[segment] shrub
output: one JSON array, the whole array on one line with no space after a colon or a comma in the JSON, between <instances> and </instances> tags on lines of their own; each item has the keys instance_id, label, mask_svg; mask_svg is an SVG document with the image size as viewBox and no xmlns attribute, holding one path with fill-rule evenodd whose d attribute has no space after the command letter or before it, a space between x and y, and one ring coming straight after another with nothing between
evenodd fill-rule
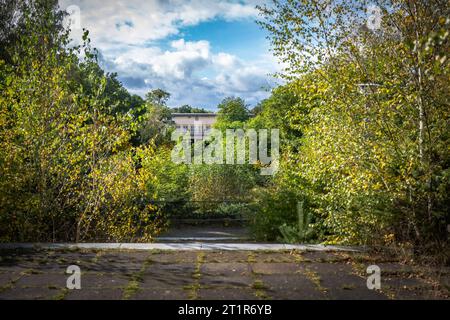
<instances>
[{"instance_id":1,"label":"shrub","mask_svg":"<svg viewBox=\"0 0 450 320\"><path fill-rule=\"evenodd\" d=\"M296 223L297 215L297 204L298 198L294 193L284 190L280 190L273 186L271 189L258 189L255 193L255 211L250 220L251 231L257 239L267 241L272 241L281 236L280 229L278 228L284 224L292 225Z\"/></svg>"}]
</instances>

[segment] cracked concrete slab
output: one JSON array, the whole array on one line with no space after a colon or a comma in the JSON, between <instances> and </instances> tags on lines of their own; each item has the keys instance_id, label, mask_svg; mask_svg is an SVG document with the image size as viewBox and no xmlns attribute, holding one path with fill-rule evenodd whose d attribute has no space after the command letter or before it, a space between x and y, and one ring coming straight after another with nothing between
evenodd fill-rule
<instances>
[{"instance_id":1,"label":"cracked concrete slab","mask_svg":"<svg viewBox=\"0 0 450 320\"><path fill-rule=\"evenodd\" d=\"M113 249L109 247L103 250L83 248L78 251L64 249L0 250L0 299L73 299L78 300L141 299L145 300L182 299L227 299L231 300L254 299L449 299L448 286L439 286L439 282L445 283L447 273L437 273L435 268L420 268L362 253L355 255L326 250L320 251L220 250L196 250L177 251ZM368 290L366 283L367 277L364 273L366 265L379 261L382 268L381 291ZM79 264L81 271L81 290L70 290L64 287L68 276L64 271L68 264Z\"/></svg>"}]
</instances>

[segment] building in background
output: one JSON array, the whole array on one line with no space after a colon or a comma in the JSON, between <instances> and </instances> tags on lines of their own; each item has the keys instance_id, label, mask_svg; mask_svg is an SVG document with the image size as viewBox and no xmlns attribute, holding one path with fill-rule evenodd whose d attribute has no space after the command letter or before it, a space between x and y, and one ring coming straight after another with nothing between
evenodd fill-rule
<instances>
[{"instance_id":1,"label":"building in background","mask_svg":"<svg viewBox=\"0 0 450 320\"><path fill-rule=\"evenodd\" d=\"M183 132L190 132L192 140L203 140L203 138L207 136L215 123L217 119L217 114L213 113L172 113L172 120L175 124L177 130L181 130Z\"/></svg>"}]
</instances>

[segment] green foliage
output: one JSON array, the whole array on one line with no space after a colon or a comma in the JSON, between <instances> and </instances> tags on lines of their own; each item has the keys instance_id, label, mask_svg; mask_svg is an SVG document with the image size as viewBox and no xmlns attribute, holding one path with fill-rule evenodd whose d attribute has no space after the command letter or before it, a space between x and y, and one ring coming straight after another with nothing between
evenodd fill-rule
<instances>
[{"instance_id":1,"label":"green foliage","mask_svg":"<svg viewBox=\"0 0 450 320\"><path fill-rule=\"evenodd\" d=\"M147 93L146 98L147 102L151 104L162 106L166 106L167 102L168 101L170 97L170 93L167 92L161 89L154 89Z\"/></svg>"},{"instance_id":2,"label":"green foliage","mask_svg":"<svg viewBox=\"0 0 450 320\"><path fill-rule=\"evenodd\" d=\"M149 199L145 197L145 184L141 175L136 169L129 142L136 126L132 113L122 110L130 97L114 76L105 74L97 65L96 51L90 48L87 30L83 35L84 45L69 49L68 31L61 27L62 12L56 10L56 1L32 1L21 4L20 36L14 29L15 40L11 40L5 50L10 61L0 60L0 84L2 91L0 101L0 241L82 241L88 239L110 241L129 241L148 240L158 233L163 225L158 208L150 205Z\"/></svg>"},{"instance_id":3,"label":"green foliage","mask_svg":"<svg viewBox=\"0 0 450 320\"><path fill-rule=\"evenodd\" d=\"M275 88L270 97L264 100L257 106L258 114L253 118L248 121L248 127L253 128L257 130L262 129L270 129L272 128L280 130L280 139L282 143L282 149L288 146L295 146L298 142L299 138L301 138L302 134L296 122L298 117L292 117L291 112L300 100L292 88L286 85Z\"/></svg>"},{"instance_id":4,"label":"green foliage","mask_svg":"<svg viewBox=\"0 0 450 320\"><path fill-rule=\"evenodd\" d=\"M212 112L201 108L192 107L188 105L184 105L178 108L173 108L172 111L174 113L210 113Z\"/></svg>"},{"instance_id":5,"label":"green foliage","mask_svg":"<svg viewBox=\"0 0 450 320\"><path fill-rule=\"evenodd\" d=\"M190 167L189 176L189 192L191 200L196 212L205 215L242 216L248 213L249 209L247 204L250 200L250 191L259 181L257 172L250 166L220 165L194 165Z\"/></svg>"},{"instance_id":6,"label":"green foliage","mask_svg":"<svg viewBox=\"0 0 450 320\"><path fill-rule=\"evenodd\" d=\"M170 94L160 89L155 89L146 94L146 102L139 112L137 136L134 138L138 145L146 145L150 143L154 143L157 145L166 145L170 144L170 135L173 129L172 119L172 110L166 105L167 101L170 97Z\"/></svg>"},{"instance_id":7,"label":"green foliage","mask_svg":"<svg viewBox=\"0 0 450 320\"><path fill-rule=\"evenodd\" d=\"M257 172L251 166L218 164L216 165L194 165L190 167L189 178L189 186L191 197L193 201L217 201L222 202L230 200L243 200L248 199L250 191L258 181Z\"/></svg>"},{"instance_id":8,"label":"green foliage","mask_svg":"<svg viewBox=\"0 0 450 320\"><path fill-rule=\"evenodd\" d=\"M140 170L136 175L135 160L128 151L105 159L104 163L100 164L96 177L101 185L96 189L95 197L98 202L80 226L80 231L84 238L100 241L138 242L142 241L146 242L150 241L166 227L166 221L163 215L162 208L150 202L153 195L147 191L148 178L146 170Z\"/></svg>"},{"instance_id":9,"label":"green foliage","mask_svg":"<svg viewBox=\"0 0 450 320\"><path fill-rule=\"evenodd\" d=\"M450 157L448 150L449 94L448 86L449 72L449 3L437 1L378 1L382 14L379 30L368 30L365 11L370 3L366 2L275 1L271 7L260 7L263 18L261 25L270 32L275 54L288 66L283 76L289 81L287 88L296 95L299 101L288 108L286 125L291 129L302 132L302 138L290 136L295 142L285 150L282 176L293 178L289 188L309 200L307 209L313 213L324 240L342 243L387 243L391 241L408 242L421 246L436 245L441 248L448 245L446 226L449 222L449 192L448 168ZM285 185L285 178L281 177L274 182ZM292 221L285 223L292 228L296 225ZM330 5L327 10L322 10L326 4Z\"/></svg>"},{"instance_id":10,"label":"green foliage","mask_svg":"<svg viewBox=\"0 0 450 320\"><path fill-rule=\"evenodd\" d=\"M153 142L159 145L166 145L170 143L170 139L173 128L171 117L171 109L164 105L158 105L147 102L145 105L146 109L143 115L139 117L138 124L138 135L137 140L140 145L147 145Z\"/></svg>"},{"instance_id":11,"label":"green foliage","mask_svg":"<svg viewBox=\"0 0 450 320\"><path fill-rule=\"evenodd\" d=\"M189 198L189 192L188 188L189 184L189 169L187 165L183 164L175 164L171 159L171 148L162 146L156 149L155 147L147 147L138 151L138 154L141 160L142 171L147 174L146 181L146 186L147 192L151 195L151 199L160 202L182 202Z\"/></svg>"},{"instance_id":12,"label":"green foliage","mask_svg":"<svg viewBox=\"0 0 450 320\"><path fill-rule=\"evenodd\" d=\"M253 216L251 216L250 225L252 232L256 238L265 241L272 241L276 240L281 236L280 227L285 224L292 225L296 223L297 213L297 205L298 197L293 192L273 186L272 188L262 188L254 191L256 210Z\"/></svg>"},{"instance_id":13,"label":"green foliage","mask_svg":"<svg viewBox=\"0 0 450 320\"><path fill-rule=\"evenodd\" d=\"M247 218L253 214L252 208L251 204L247 203L235 202L226 202L218 205L216 210L215 211L219 216L232 217Z\"/></svg>"},{"instance_id":14,"label":"green foliage","mask_svg":"<svg viewBox=\"0 0 450 320\"><path fill-rule=\"evenodd\" d=\"M218 114L217 121L215 127L221 130L237 128L242 128L244 122L246 122L250 117L248 108L244 101L240 98L228 97L223 100L218 106Z\"/></svg>"},{"instance_id":15,"label":"green foliage","mask_svg":"<svg viewBox=\"0 0 450 320\"><path fill-rule=\"evenodd\" d=\"M105 73L98 65L96 50L90 47L89 33L85 30L82 45L71 48L67 30L62 27L63 12L57 10L57 1L0 1L0 213L0 241L81 241L90 239L108 241L149 241L165 227L165 214L190 212L195 214L244 215L250 217L255 235L262 240L281 240L289 242L320 241L331 243L388 244L393 241L411 244L427 249L432 245L447 253L450 218L449 85L449 3L436 0L403 1L377 0L382 13L379 29L368 29L366 9L372 1L273 1L273 5L260 7L262 18L260 24L269 32L275 54L287 67L281 75L287 83L273 90L272 95L254 108L254 118L241 98L226 98L219 105L217 128L221 130L241 128L280 129L282 142L280 170L274 177L262 179L253 165L175 165L170 158L171 148L172 112L208 112L191 106L170 109L167 105L170 94L160 89L149 91L146 100L128 93L114 74ZM299 200L304 201L304 213L297 208ZM189 206L190 201L200 205Z\"/></svg>"},{"instance_id":16,"label":"green foliage","mask_svg":"<svg viewBox=\"0 0 450 320\"><path fill-rule=\"evenodd\" d=\"M305 212L303 206L303 202L298 202L297 204L298 222L297 226L289 225L285 223L279 228L281 235L281 240L285 243L304 243L315 237L314 230L310 225L311 223L311 215L309 212Z\"/></svg>"}]
</instances>

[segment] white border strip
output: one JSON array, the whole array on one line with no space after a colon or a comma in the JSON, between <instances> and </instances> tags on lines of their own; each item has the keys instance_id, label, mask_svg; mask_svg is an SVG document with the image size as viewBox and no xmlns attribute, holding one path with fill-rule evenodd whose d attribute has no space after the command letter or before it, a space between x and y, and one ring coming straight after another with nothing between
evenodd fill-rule
<instances>
[{"instance_id":1,"label":"white border strip","mask_svg":"<svg viewBox=\"0 0 450 320\"><path fill-rule=\"evenodd\" d=\"M193 242L204 241L224 241L231 240L235 241L238 240L244 242L249 240L249 238L241 237L158 237L157 236L156 241L189 241Z\"/></svg>"},{"instance_id":2,"label":"white border strip","mask_svg":"<svg viewBox=\"0 0 450 320\"><path fill-rule=\"evenodd\" d=\"M188 243L78 243L78 244L64 243L0 243L0 249L91 249L110 250L114 249L139 250L156 250L179 251L191 251L195 250L206 251L272 251L289 250L312 251L349 251L353 252L364 251L365 247L335 246L328 246L319 244L315 245L309 245L269 244L247 243L209 243L192 242Z\"/></svg>"}]
</instances>

